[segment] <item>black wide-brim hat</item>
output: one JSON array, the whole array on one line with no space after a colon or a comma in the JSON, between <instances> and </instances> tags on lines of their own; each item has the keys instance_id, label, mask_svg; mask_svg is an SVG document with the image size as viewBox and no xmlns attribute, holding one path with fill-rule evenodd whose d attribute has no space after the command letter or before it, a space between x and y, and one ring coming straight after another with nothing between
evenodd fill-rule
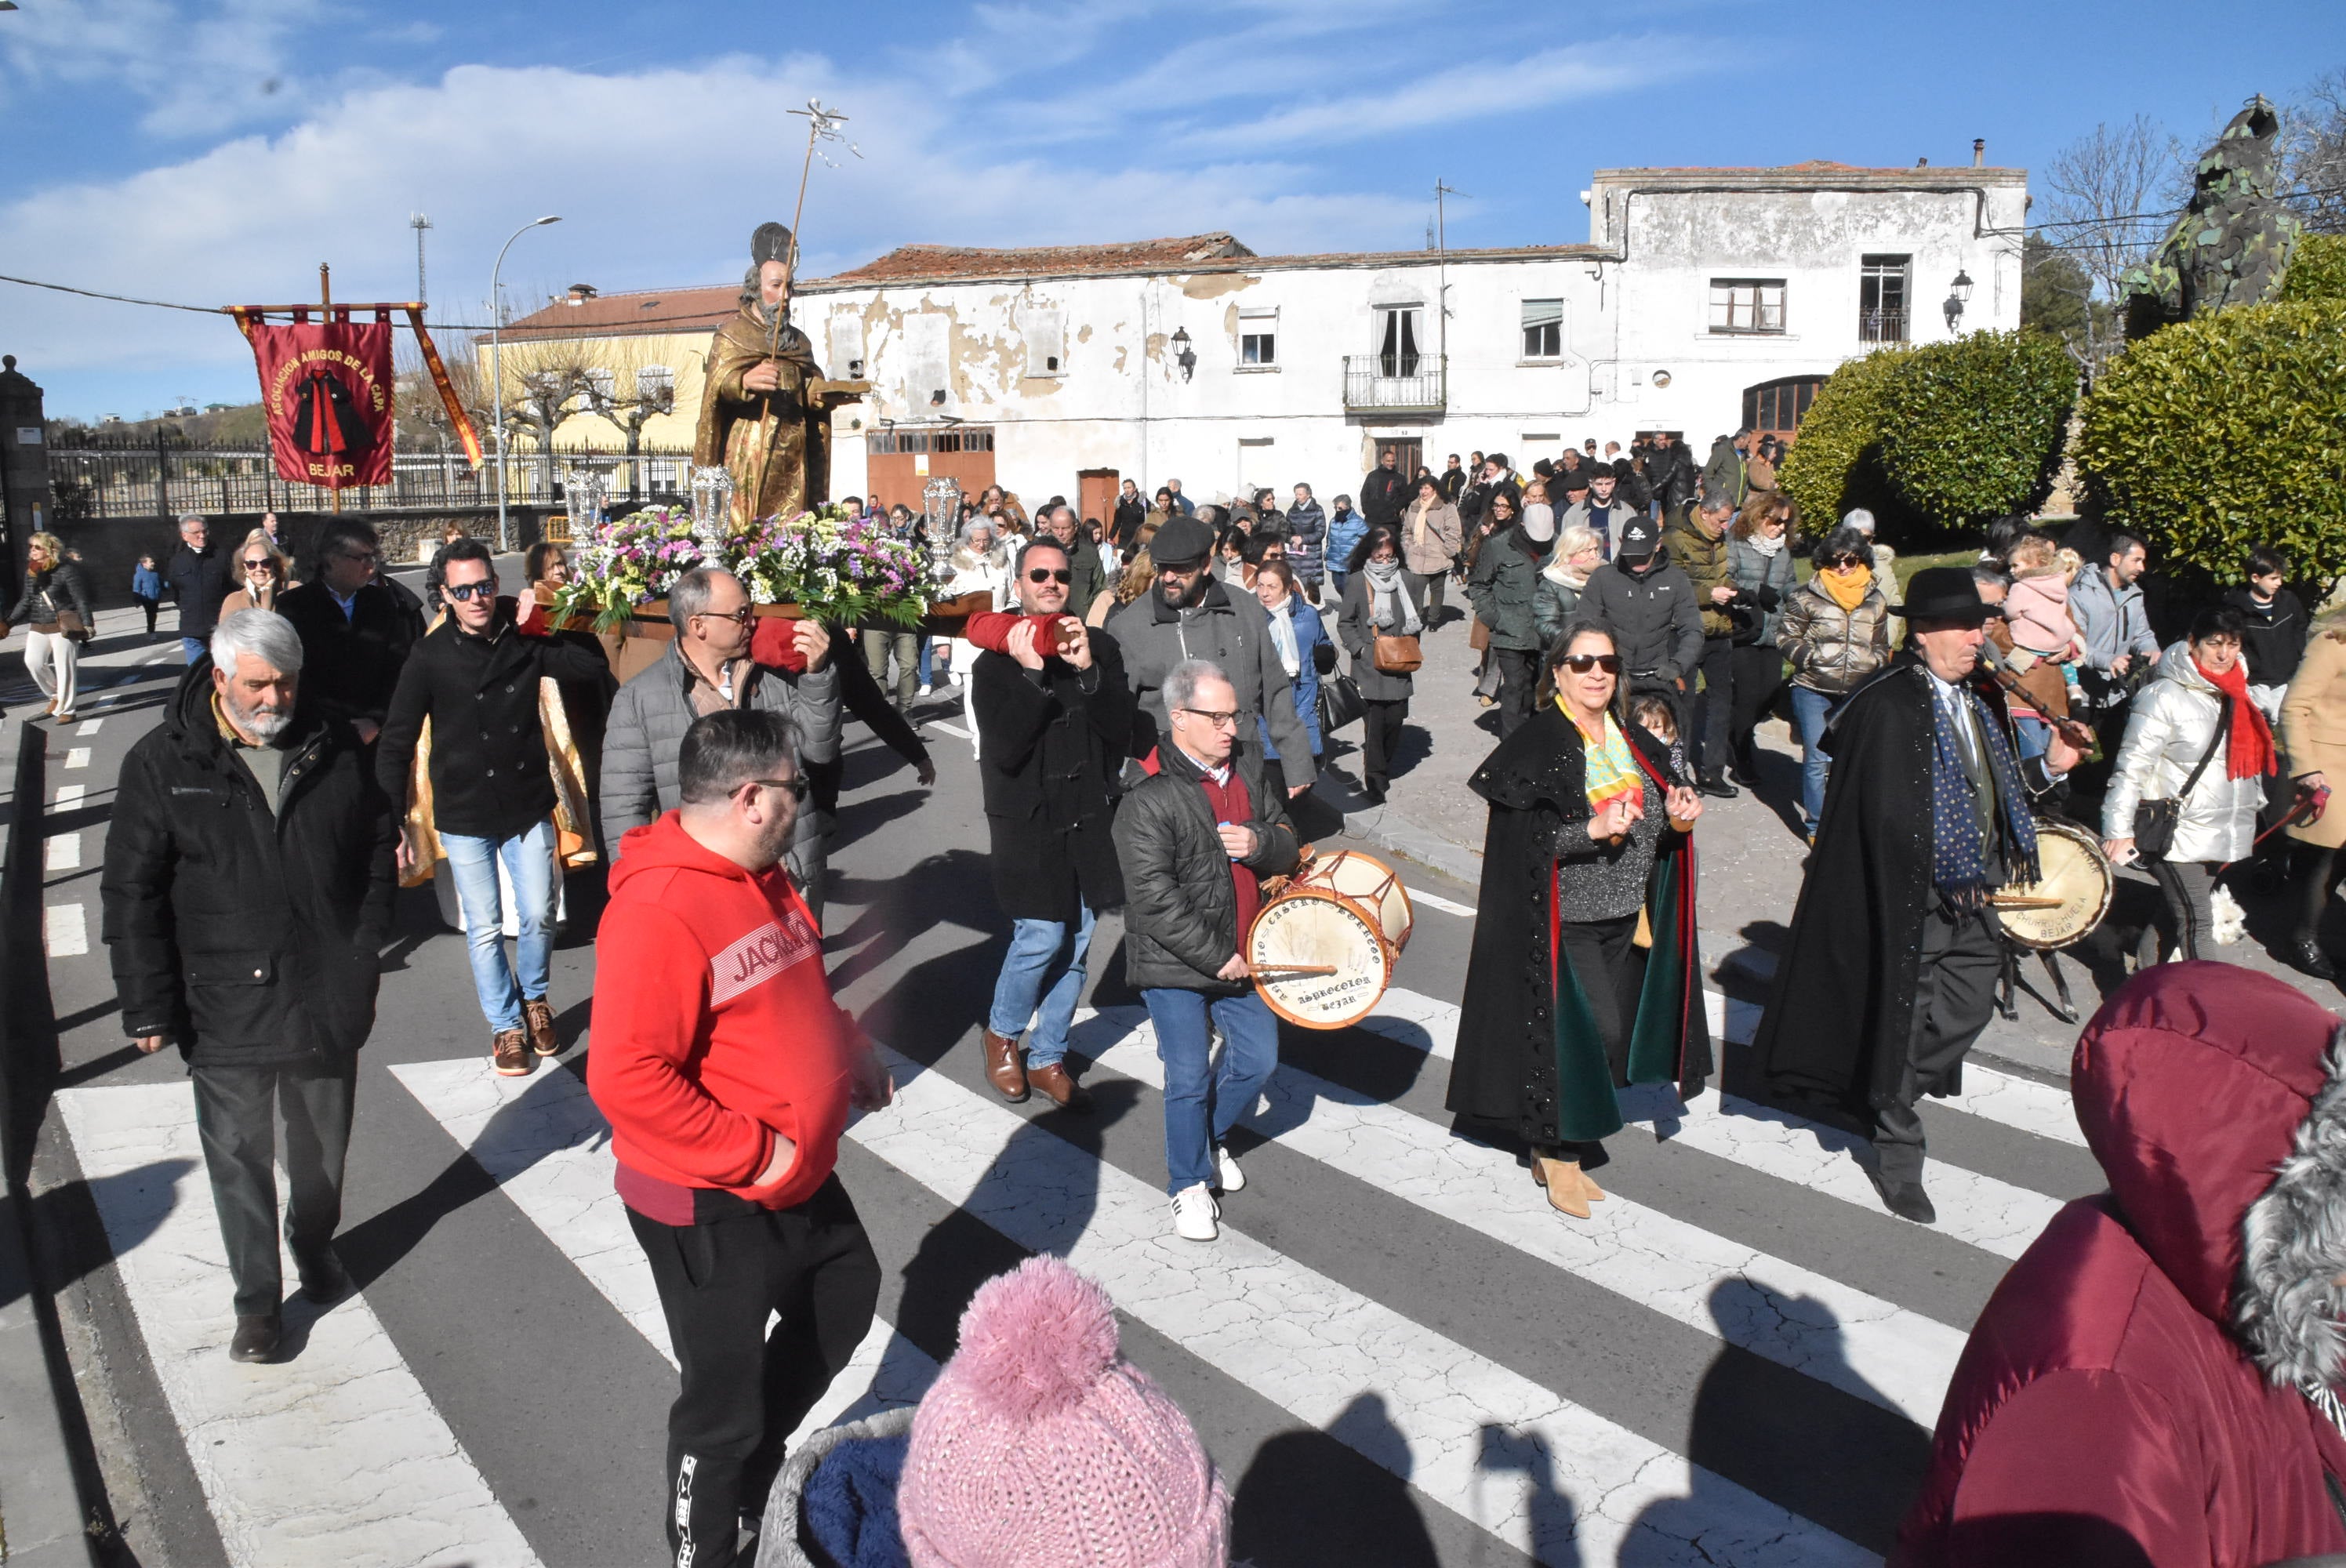
<instances>
[{"instance_id":1,"label":"black wide-brim hat","mask_svg":"<svg viewBox=\"0 0 2346 1568\"><path fill-rule=\"evenodd\" d=\"M1912 621L1923 619L1944 620L1977 626L1996 617L2000 611L1980 597L1976 580L1969 568L1943 566L1926 568L1914 574L1906 585L1905 603L1889 606L1888 613Z\"/></svg>"}]
</instances>

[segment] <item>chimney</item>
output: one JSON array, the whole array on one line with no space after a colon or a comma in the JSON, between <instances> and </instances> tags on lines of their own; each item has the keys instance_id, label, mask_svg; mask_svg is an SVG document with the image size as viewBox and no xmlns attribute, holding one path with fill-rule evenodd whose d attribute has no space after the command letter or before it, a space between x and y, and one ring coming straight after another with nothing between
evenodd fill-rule
<instances>
[{"instance_id":1,"label":"chimney","mask_svg":"<svg viewBox=\"0 0 2346 1568\"><path fill-rule=\"evenodd\" d=\"M583 283L575 283L568 288L566 303L573 307L582 306L588 300L597 297L598 290L593 286Z\"/></svg>"},{"instance_id":2,"label":"chimney","mask_svg":"<svg viewBox=\"0 0 2346 1568\"><path fill-rule=\"evenodd\" d=\"M1973 143L1974 162L1973 168L1984 168L1984 148L1985 145L1984 137L1975 137Z\"/></svg>"},{"instance_id":3,"label":"chimney","mask_svg":"<svg viewBox=\"0 0 2346 1568\"><path fill-rule=\"evenodd\" d=\"M1918 168L1927 168L1929 161L1926 156L1924 157L1918 157L1915 167Z\"/></svg>"}]
</instances>

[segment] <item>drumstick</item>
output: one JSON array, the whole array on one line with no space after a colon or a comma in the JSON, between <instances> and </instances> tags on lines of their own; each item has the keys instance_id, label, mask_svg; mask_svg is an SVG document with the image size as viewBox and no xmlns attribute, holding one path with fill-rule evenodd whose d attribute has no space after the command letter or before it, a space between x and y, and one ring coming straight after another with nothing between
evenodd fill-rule
<instances>
[{"instance_id":1,"label":"drumstick","mask_svg":"<svg viewBox=\"0 0 2346 1568\"><path fill-rule=\"evenodd\" d=\"M1991 897L1989 902L1994 908L2016 910L2050 909L2064 907L2066 901L2063 899L1997 894Z\"/></svg>"},{"instance_id":2,"label":"drumstick","mask_svg":"<svg viewBox=\"0 0 2346 1568\"><path fill-rule=\"evenodd\" d=\"M1250 964L1250 973L1256 975L1305 976L1324 976L1340 972L1340 965L1275 964Z\"/></svg>"}]
</instances>

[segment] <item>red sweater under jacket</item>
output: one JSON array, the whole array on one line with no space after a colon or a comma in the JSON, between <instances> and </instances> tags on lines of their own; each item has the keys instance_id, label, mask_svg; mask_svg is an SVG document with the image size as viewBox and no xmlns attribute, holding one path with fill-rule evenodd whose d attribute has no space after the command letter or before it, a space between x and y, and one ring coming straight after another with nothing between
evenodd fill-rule
<instances>
[{"instance_id":1,"label":"red sweater under jacket","mask_svg":"<svg viewBox=\"0 0 2346 1568\"><path fill-rule=\"evenodd\" d=\"M742 1212L740 1200L775 1210L807 1200L831 1173L847 1116L855 1028L831 996L817 926L780 866L755 874L698 844L671 811L626 834L599 932L586 1084L612 1129L620 1194L633 1209L668 1224L688 1224ZM796 1157L774 1184L757 1186L779 1133L796 1143Z\"/></svg>"}]
</instances>

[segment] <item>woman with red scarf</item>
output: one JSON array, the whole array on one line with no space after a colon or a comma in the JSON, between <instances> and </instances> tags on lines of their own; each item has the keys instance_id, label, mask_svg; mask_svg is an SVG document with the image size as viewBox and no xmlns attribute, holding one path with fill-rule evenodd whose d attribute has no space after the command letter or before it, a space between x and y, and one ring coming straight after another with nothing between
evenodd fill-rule
<instances>
[{"instance_id":1,"label":"woman with red scarf","mask_svg":"<svg viewBox=\"0 0 2346 1568\"><path fill-rule=\"evenodd\" d=\"M2168 955L2197 960L2212 940L2211 898L2220 867L2249 856L2265 779L2278 765L2273 736L2265 716L2248 694L2249 673L2241 656L2242 618L2237 610L2218 606L2199 612L2185 642L2168 649L2152 684L2136 697L2103 809L2105 848L2118 865L2136 860L2138 808L2155 801L2179 800L2173 837L2162 856L2146 860L2165 893L2171 919Z\"/></svg>"}]
</instances>

